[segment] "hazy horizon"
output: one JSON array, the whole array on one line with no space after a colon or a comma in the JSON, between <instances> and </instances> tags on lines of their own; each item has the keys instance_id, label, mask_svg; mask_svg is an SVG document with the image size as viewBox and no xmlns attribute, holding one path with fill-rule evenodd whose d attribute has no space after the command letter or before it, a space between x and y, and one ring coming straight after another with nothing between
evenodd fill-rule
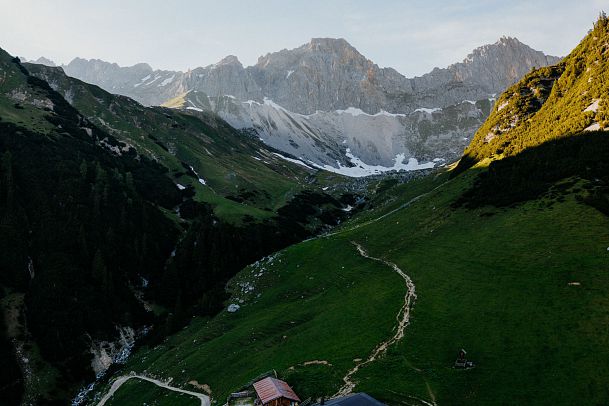
<instances>
[{"instance_id":1,"label":"hazy horizon","mask_svg":"<svg viewBox=\"0 0 609 406\"><path fill-rule=\"evenodd\" d=\"M170 3L154 0L145 4L128 1L111 0L101 4L82 3L75 0L64 0L53 3L25 0L15 4L0 0L0 5L6 2L0 27L1 47L13 55L33 59L45 57L59 64L66 64L76 57L100 59L124 66L147 63L155 69L182 71L215 63L228 55L236 55L245 66L254 65L259 57L268 53L300 46L317 37L344 38L361 53L381 67L391 67L410 78L460 61L476 47L495 42L502 36L516 37L522 42L549 55L564 56L583 38L600 12L603 2L599 0L584 0L579 2L542 0L537 2L515 1L508 4L498 1L440 1L434 2L389 0L381 7L370 1L349 2L341 0L326 3L316 0L305 3L273 1L240 3L233 1L220 3L185 1Z\"/></svg>"}]
</instances>

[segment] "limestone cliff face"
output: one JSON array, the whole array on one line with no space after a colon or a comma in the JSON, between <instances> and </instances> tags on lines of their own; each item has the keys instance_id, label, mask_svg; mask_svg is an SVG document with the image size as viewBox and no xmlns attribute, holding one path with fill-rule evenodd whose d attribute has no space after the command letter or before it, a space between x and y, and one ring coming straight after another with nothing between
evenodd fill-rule
<instances>
[{"instance_id":1,"label":"limestone cliff face","mask_svg":"<svg viewBox=\"0 0 609 406\"><path fill-rule=\"evenodd\" d=\"M473 100L488 95L499 94L521 78L533 68L557 64L561 58L545 55L542 51L537 51L522 43L515 38L503 37L494 44L481 46L470 53L463 62L453 64L443 69L436 68L431 72L422 76L411 79L413 89L421 102L434 103L439 105L453 103L464 99Z\"/></svg>"},{"instance_id":2,"label":"limestone cliff face","mask_svg":"<svg viewBox=\"0 0 609 406\"><path fill-rule=\"evenodd\" d=\"M442 69L437 68L425 75L408 79L392 68L381 68L361 54L344 39L316 38L298 48L271 53L261 57L255 65L245 68L235 56L229 56L215 64L185 72L155 71L146 64L124 67L98 60L76 59L63 67L67 74L111 91L131 97L146 105L158 105L189 90L201 91L212 97L230 95L244 101L251 100L262 102L266 97L295 113L306 114L355 107L369 114L375 114L382 110L394 113L409 113L420 107L444 107L466 100L477 100L502 91L533 68L556 63L559 59L534 50L514 38L502 37L497 43L476 48L464 61Z\"/></svg>"},{"instance_id":3,"label":"limestone cliff face","mask_svg":"<svg viewBox=\"0 0 609 406\"><path fill-rule=\"evenodd\" d=\"M228 56L216 64L201 68L197 68L186 74L183 80L185 89L202 91L213 97L226 95L230 95L243 100L254 99L262 99L263 95L263 91L249 71L245 69L236 56Z\"/></svg>"},{"instance_id":4,"label":"limestone cliff face","mask_svg":"<svg viewBox=\"0 0 609 406\"><path fill-rule=\"evenodd\" d=\"M456 81L474 83L489 92L498 93L519 80L533 68L556 64L561 58L545 55L542 51L537 51L522 43L515 38L507 37L502 37L497 43L476 48L462 63L452 65L448 68Z\"/></svg>"},{"instance_id":5,"label":"limestone cliff face","mask_svg":"<svg viewBox=\"0 0 609 406\"><path fill-rule=\"evenodd\" d=\"M412 92L408 80L392 68L382 69L362 55L344 39L318 38L294 50L285 50L260 57L256 65L250 68L267 97L293 111L304 114L311 114L318 110L327 111L355 107L373 115L388 105L387 95L393 93Z\"/></svg>"}]
</instances>

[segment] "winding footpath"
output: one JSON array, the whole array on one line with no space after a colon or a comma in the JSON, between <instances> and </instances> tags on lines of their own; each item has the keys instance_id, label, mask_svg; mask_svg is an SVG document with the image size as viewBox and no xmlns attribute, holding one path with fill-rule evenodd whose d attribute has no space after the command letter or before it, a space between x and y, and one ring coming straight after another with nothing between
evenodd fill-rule
<instances>
[{"instance_id":1,"label":"winding footpath","mask_svg":"<svg viewBox=\"0 0 609 406\"><path fill-rule=\"evenodd\" d=\"M207 395L170 386L169 384L156 379L140 375L133 374L129 375L121 376L114 381L109 391L100 401L96 406L104 406L106 403L124 383L131 379L138 379L150 382L164 389L176 392L190 395L199 399L201 406L210 406L210 399Z\"/></svg>"},{"instance_id":2,"label":"winding footpath","mask_svg":"<svg viewBox=\"0 0 609 406\"><path fill-rule=\"evenodd\" d=\"M362 367L374 361L386 353L388 347L394 344L403 338L405 329L410 321L410 316L412 307L416 298L415 286L410 277L403 272L396 264L383 259L370 256L364 248L356 242L352 242L361 256L368 259L382 263L390 267L399 275L403 278L407 289L404 298L404 302L396 317L397 325L396 330L393 336L379 344L365 360L358 361L353 368L349 370L343 378L344 385L339 390L333 397L344 396L351 393L355 387L355 383L352 378L358 371Z\"/></svg>"}]
</instances>

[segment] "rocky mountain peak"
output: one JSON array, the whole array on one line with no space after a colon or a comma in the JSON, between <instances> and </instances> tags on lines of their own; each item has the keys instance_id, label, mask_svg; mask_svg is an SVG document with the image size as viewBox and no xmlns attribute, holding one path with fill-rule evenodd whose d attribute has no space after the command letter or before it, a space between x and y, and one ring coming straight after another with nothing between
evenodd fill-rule
<instances>
[{"instance_id":1,"label":"rocky mountain peak","mask_svg":"<svg viewBox=\"0 0 609 406\"><path fill-rule=\"evenodd\" d=\"M134 65L131 67L138 70L148 71L152 71L153 70L151 66L149 64L145 63L138 63Z\"/></svg>"},{"instance_id":2,"label":"rocky mountain peak","mask_svg":"<svg viewBox=\"0 0 609 406\"><path fill-rule=\"evenodd\" d=\"M479 63L482 60L490 61L503 58L507 62L518 63L522 61L513 58L523 56L531 60L536 60L544 63L536 66L544 66L548 64L553 64L558 62L560 58L555 56L547 55L540 51L536 51L516 38L507 36L503 36L494 43L481 46L475 49L464 59L463 64ZM455 63L453 66L460 65Z\"/></svg>"},{"instance_id":3,"label":"rocky mountain peak","mask_svg":"<svg viewBox=\"0 0 609 406\"><path fill-rule=\"evenodd\" d=\"M521 42L515 37L505 36L505 35L501 37L500 37L498 41L494 44L501 45L511 45L509 44L516 45L525 45Z\"/></svg>"},{"instance_id":4,"label":"rocky mountain peak","mask_svg":"<svg viewBox=\"0 0 609 406\"><path fill-rule=\"evenodd\" d=\"M357 52L357 50L348 42L343 38L312 38L309 43L308 43L302 47L312 51L331 52L338 52L348 50Z\"/></svg>"},{"instance_id":5,"label":"rocky mountain peak","mask_svg":"<svg viewBox=\"0 0 609 406\"><path fill-rule=\"evenodd\" d=\"M239 60L237 56L232 55L228 55L218 62L216 64L212 65L213 67L228 66L234 66L243 67L242 63Z\"/></svg>"},{"instance_id":6,"label":"rocky mountain peak","mask_svg":"<svg viewBox=\"0 0 609 406\"><path fill-rule=\"evenodd\" d=\"M44 57L40 57L37 59L29 62L36 64L39 64L47 66L53 67L57 66L55 62L47 58Z\"/></svg>"},{"instance_id":7,"label":"rocky mountain peak","mask_svg":"<svg viewBox=\"0 0 609 406\"><path fill-rule=\"evenodd\" d=\"M149 72L153 71L152 67L146 63L139 63L129 67L121 67L116 63L112 63L99 59L87 59L76 57L70 62L66 65L61 66L68 69L80 69L78 68L86 69L91 66L92 66L98 69L110 69L114 71L126 71Z\"/></svg>"},{"instance_id":8,"label":"rocky mountain peak","mask_svg":"<svg viewBox=\"0 0 609 406\"><path fill-rule=\"evenodd\" d=\"M542 51L537 51L513 37L504 36L492 44L484 45L473 50L462 62L451 65L447 69L455 81L475 83L490 93L498 93L518 80L533 68L550 65L560 62L560 57L545 55Z\"/></svg>"},{"instance_id":9,"label":"rocky mountain peak","mask_svg":"<svg viewBox=\"0 0 609 406\"><path fill-rule=\"evenodd\" d=\"M311 61L315 60L319 63L327 64L334 60L339 59L343 61L348 60L356 60L363 64L368 60L343 38L312 38L309 42L297 48L291 49L284 49L280 51L266 54L266 55L259 57L256 67L259 69L271 69L276 68L283 69L304 64L311 65Z\"/></svg>"}]
</instances>

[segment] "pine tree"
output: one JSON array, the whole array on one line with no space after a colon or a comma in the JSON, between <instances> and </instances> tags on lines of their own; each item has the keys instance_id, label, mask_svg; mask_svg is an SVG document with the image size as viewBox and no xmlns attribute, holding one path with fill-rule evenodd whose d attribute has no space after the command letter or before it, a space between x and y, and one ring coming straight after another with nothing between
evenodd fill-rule
<instances>
[{"instance_id":1,"label":"pine tree","mask_svg":"<svg viewBox=\"0 0 609 406\"><path fill-rule=\"evenodd\" d=\"M12 159L12 155L10 151L6 151L2 157L0 168L1 172L0 183L0 192L2 192L4 196L4 203L9 211L13 203L14 195L14 185L13 174Z\"/></svg>"},{"instance_id":2,"label":"pine tree","mask_svg":"<svg viewBox=\"0 0 609 406\"><path fill-rule=\"evenodd\" d=\"M109 292L110 284L108 270L106 266L100 249L97 249L92 264L92 278L101 286L101 290L106 296Z\"/></svg>"},{"instance_id":3,"label":"pine tree","mask_svg":"<svg viewBox=\"0 0 609 406\"><path fill-rule=\"evenodd\" d=\"M135 192L135 186L133 176L131 172L127 172L125 175L125 182L127 186L130 191Z\"/></svg>"},{"instance_id":4,"label":"pine tree","mask_svg":"<svg viewBox=\"0 0 609 406\"><path fill-rule=\"evenodd\" d=\"M81 163L79 171L80 171L81 177L84 179L82 180L86 180L87 176L88 168L86 161L83 159Z\"/></svg>"}]
</instances>

